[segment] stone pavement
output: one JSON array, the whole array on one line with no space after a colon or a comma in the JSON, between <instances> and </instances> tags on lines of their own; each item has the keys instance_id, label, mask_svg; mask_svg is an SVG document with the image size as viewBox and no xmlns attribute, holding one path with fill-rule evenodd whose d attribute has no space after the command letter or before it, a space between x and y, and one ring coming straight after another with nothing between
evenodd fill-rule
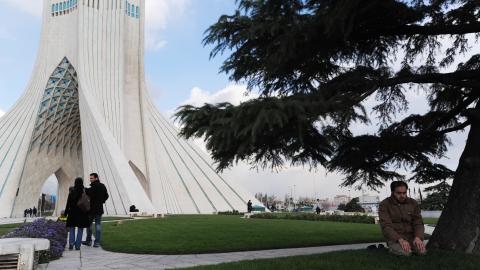
<instances>
[{"instance_id":1,"label":"stone pavement","mask_svg":"<svg viewBox=\"0 0 480 270\"><path fill-rule=\"evenodd\" d=\"M425 225L425 234L427 234L432 235L435 228L435 226L427 225Z\"/></svg>"},{"instance_id":2,"label":"stone pavement","mask_svg":"<svg viewBox=\"0 0 480 270\"><path fill-rule=\"evenodd\" d=\"M255 251L226 253L193 255L142 255L115 253L102 250L97 248L82 246L81 251L65 251L63 257L59 260L51 262L46 269L50 270L81 269L86 270L115 269L144 270L181 268L206 265L210 265L247 260L275 258L304 255L310 255L336 251L365 249L368 245L377 243L366 243L362 244L341 245L316 247Z\"/></svg>"}]
</instances>

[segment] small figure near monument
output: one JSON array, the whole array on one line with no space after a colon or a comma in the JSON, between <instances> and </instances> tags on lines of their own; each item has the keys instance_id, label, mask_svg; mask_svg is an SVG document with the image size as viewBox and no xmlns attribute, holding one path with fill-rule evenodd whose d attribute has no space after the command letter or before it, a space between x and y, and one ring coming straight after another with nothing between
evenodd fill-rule
<instances>
[{"instance_id":1,"label":"small figure near monument","mask_svg":"<svg viewBox=\"0 0 480 270\"><path fill-rule=\"evenodd\" d=\"M252 203L250 199L247 204L247 209L248 213L251 213L253 208L252 205Z\"/></svg>"},{"instance_id":2,"label":"small figure near monument","mask_svg":"<svg viewBox=\"0 0 480 270\"><path fill-rule=\"evenodd\" d=\"M33 217L37 217L37 208L34 206L32 210L33 216Z\"/></svg>"},{"instance_id":3,"label":"small figure near monument","mask_svg":"<svg viewBox=\"0 0 480 270\"><path fill-rule=\"evenodd\" d=\"M320 214L321 210L321 204L319 199L317 199L317 201L315 205L315 210L316 214Z\"/></svg>"},{"instance_id":4,"label":"small figure near monument","mask_svg":"<svg viewBox=\"0 0 480 270\"><path fill-rule=\"evenodd\" d=\"M408 256L414 253L420 255L426 254L426 249L423 242L424 236L424 224L418 204L414 199L407 197L408 185L402 181L395 181L391 183L391 196L380 203L379 210L379 220L383 235L385 236L390 252L396 255Z\"/></svg>"},{"instance_id":5,"label":"small figure near monument","mask_svg":"<svg viewBox=\"0 0 480 270\"><path fill-rule=\"evenodd\" d=\"M138 210L135 205L131 205L129 211L129 212L134 213L138 213L139 212L139 208Z\"/></svg>"},{"instance_id":6,"label":"small figure near monument","mask_svg":"<svg viewBox=\"0 0 480 270\"><path fill-rule=\"evenodd\" d=\"M65 210L61 210L60 216L58 217L57 222L65 222L67 221L67 217L65 213Z\"/></svg>"}]
</instances>

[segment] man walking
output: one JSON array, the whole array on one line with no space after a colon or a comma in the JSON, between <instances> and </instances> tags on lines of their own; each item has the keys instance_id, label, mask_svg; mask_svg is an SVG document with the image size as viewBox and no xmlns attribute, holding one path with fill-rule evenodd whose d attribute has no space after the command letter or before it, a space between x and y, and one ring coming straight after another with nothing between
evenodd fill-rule
<instances>
[{"instance_id":1,"label":"man walking","mask_svg":"<svg viewBox=\"0 0 480 270\"><path fill-rule=\"evenodd\" d=\"M417 254L423 255L427 252L423 242L424 234L424 225L419 206L415 200L407 197L408 185L402 181L395 181L391 183L391 196L380 203L379 212L379 219L382 232L387 241L390 252L396 255L407 256L411 255L412 251Z\"/></svg>"},{"instance_id":2,"label":"man walking","mask_svg":"<svg viewBox=\"0 0 480 270\"><path fill-rule=\"evenodd\" d=\"M315 210L316 214L320 214L321 210L321 204L319 199L317 199L317 201L315 205Z\"/></svg>"},{"instance_id":3,"label":"man walking","mask_svg":"<svg viewBox=\"0 0 480 270\"><path fill-rule=\"evenodd\" d=\"M92 242L92 224L94 220L95 224L95 236L94 247L99 247L101 242L101 220L103 213L104 215L103 205L109 197L106 187L100 181L97 173L91 173L90 176L90 188L85 190L90 199L90 217L91 221L89 226L87 228L87 236L86 241L82 242L85 245L91 246Z\"/></svg>"}]
</instances>

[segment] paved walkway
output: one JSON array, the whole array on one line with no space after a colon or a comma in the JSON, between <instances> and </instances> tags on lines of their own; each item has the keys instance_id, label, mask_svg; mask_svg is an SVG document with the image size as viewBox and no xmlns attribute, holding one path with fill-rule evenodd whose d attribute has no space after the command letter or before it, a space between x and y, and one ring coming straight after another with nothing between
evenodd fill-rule
<instances>
[{"instance_id":1,"label":"paved walkway","mask_svg":"<svg viewBox=\"0 0 480 270\"><path fill-rule=\"evenodd\" d=\"M269 250L212 254L196 255L140 255L115 253L96 248L82 246L81 251L65 251L63 257L59 260L51 262L48 266L47 270L83 269L88 270L113 269L129 269L149 270L181 268L206 265L210 265L247 260L275 258L304 255L310 255L336 251L364 249L369 245L378 243L365 243L361 244L341 245L317 247Z\"/></svg>"},{"instance_id":2,"label":"paved walkway","mask_svg":"<svg viewBox=\"0 0 480 270\"><path fill-rule=\"evenodd\" d=\"M432 235L435 228L435 226L427 225L425 225L425 234L427 234Z\"/></svg>"},{"instance_id":3,"label":"paved walkway","mask_svg":"<svg viewBox=\"0 0 480 270\"><path fill-rule=\"evenodd\" d=\"M37 219L39 218L37 217L31 217L33 218L27 217L29 218L0 218L0 225L18 224L26 222L28 223L32 222Z\"/></svg>"}]
</instances>

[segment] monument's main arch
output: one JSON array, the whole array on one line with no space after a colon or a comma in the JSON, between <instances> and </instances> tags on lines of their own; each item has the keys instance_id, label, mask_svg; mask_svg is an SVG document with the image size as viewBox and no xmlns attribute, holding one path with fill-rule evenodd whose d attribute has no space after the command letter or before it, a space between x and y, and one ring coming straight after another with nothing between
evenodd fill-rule
<instances>
[{"instance_id":1,"label":"monument's main arch","mask_svg":"<svg viewBox=\"0 0 480 270\"><path fill-rule=\"evenodd\" d=\"M54 173L59 181L58 204L60 209L64 206L68 190L76 176L87 176L91 172L98 172L109 191L110 197L105 206L107 215L126 214L130 205L134 204L142 211L154 213L191 214L244 209L246 201L252 198L244 191L215 173L211 166L211 160L193 145L177 137L177 131L156 109L147 93L144 77L144 0L44 0L44 11L41 40L38 55L31 79L24 94L11 110L0 119L0 206L0 217L23 216L23 209L35 206L44 181Z\"/></svg>"}]
</instances>

